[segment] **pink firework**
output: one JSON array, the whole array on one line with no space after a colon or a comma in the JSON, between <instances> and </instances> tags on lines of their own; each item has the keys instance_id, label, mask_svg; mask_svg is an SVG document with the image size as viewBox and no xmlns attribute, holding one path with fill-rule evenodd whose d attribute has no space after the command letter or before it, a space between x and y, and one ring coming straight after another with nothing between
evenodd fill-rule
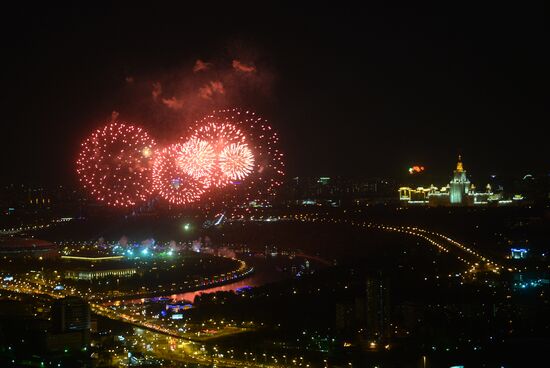
<instances>
[{"instance_id":1,"label":"pink firework","mask_svg":"<svg viewBox=\"0 0 550 368\"><path fill-rule=\"evenodd\" d=\"M219 165L221 170L225 176L232 180L243 180L252 172L254 165L254 156L246 144L238 143L231 143L222 150L219 156Z\"/></svg>"},{"instance_id":2,"label":"pink firework","mask_svg":"<svg viewBox=\"0 0 550 368\"><path fill-rule=\"evenodd\" d=\"M114 122L93 132L81 145L81 149L76 162L76 170L83 187L89 191L92 196L110 206L121 207L133 206L140 202L146 201L151 193L151 189L149 184L151 176L151 161L155 147L155 142L144 129L124 123Z\"/></svg>"},{"instance_id":3,"label":"pink firework","mask_svg":"<svg viewBox=\"0 0 550 368\"><path fill-rule=\"evenodd\" d=\"M262 118L253 112L243 110L236 108L215 111L198 122L193 129L192 134L210 142L218 142L214 149L218 158L218 181L225 184L229 180L230 186L221 190L215 190L221 186L210 188L205 195L211 205L239 205L246 204L252 201L261 202L268 200L282 183L284 176L284 169L283 154L279 147L279 137L270 125ZM237 159L230 162L229 157Z\"/></svg>"},{"instance_id":4,"label":"pink firework","mask_svg":"<svg viewBox=\"0 0 550 368\"><path fill-rule=\"evenodd\" d=\"M173 144L159 151L156 156L153 165L153 172L152 176L154 188L162 198L166 199L170 203L177 205L182 205L189 204L198 200L204 192L204 184L199 181L184 171L179 163L182 149L182 144Z\"/></svg>"},{"instance_id":5,"label":"pink firework","mask_svg":"<svg viewBox=\"0 0 550 368\"><path fill-rule=\"evenodd\" d=\"M177 159L178 163L183 171L197 180L208 182L215 169L217 158L213 148L207 141L193 137L183 144L179 146L180 148L179 154Z\"/></svg>"},{"instance_id":6,"label":"pink firework","mask_svg":"<svg viewBox=\"0 0 550 368\"><path fill-rule=\"evenodd\" d=\"M216 121L212 121L210 117L206 117L197 124L192 134L192 139L196 139L207 142L214 152L216 162L208 176L204 177L205 183L208 187L222 188L231 182L231 178L222 171L219 161L222 151L232 144L242 144L246 145L246 138L245 133L232 124L226 123L220 123Z\"/></svg>"}]
</instances>

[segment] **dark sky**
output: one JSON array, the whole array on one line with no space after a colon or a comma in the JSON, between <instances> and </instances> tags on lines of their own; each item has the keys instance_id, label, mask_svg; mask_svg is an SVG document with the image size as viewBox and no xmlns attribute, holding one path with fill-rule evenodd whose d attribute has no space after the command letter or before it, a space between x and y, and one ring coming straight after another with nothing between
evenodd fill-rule
<instances>
[{"instance_id":1,"label":"dark sky","mask_svg":"<svg viewBox=\"0 0 550 368\"><path fill-rule=\"evenodd\" d=\"M213 3L203 8L165 3L139 7L129 2L123 5L61 8L29 5L3 10L2 23L3 72L2 161L3 182L74 183L74 162L80 141L92 130L108 119L113 110L147 128L160 137L172 134L174 116L143 107L150 96L150 84L161 79L165 85L185 83L185 70L190 70L197 59L214 62L219 66L236 58L256 66L270 85L259 94L248 84L237 103L260 112L281 134L289 175L399 176L412 164L422 164L435 175L449 176L457 154L462 152L467 170L479 178L491 173L521 175L534 170L550 172L550 151L548 121L548 34L544 27L545 13L542 1L506 5L501 2L490 5L455 3L456 5L356 8L317 4L301 9L259 2L218 8ZM134 78L136 82L126 83L126 77Z\"/></svg>"}]
</instances>

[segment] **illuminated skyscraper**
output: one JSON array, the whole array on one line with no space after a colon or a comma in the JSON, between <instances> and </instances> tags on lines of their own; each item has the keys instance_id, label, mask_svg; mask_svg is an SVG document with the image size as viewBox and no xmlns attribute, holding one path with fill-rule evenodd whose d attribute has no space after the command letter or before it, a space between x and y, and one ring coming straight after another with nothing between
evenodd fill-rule
<instances>
[{"instance_id":1,"label":"illuminated skyscraper","mask_svg":"<svg viewBox=\"0 0 550 368\"><path fill-rule=\"evenodd\" d=\"M89 331L90 327L90 308L87 302L81 298L69 296L63 299L56 300L52 306L52 319L54 330L62 333L76 331Z\"/></svg>"},{"instance_id":2,"label":"illuminated skyscraper","mask_svg":"<svg viewBox=\"0 0 550 368\"><path fill-rule=\"evenodd\" d=\"M454 174L453 178L450 183L450 205L462 205L466 203L466 197L468 193L470 186L470 182L467 177L461 160L461 156L459 154L456 170L454 170Z\"/></svg>"},{"instance_id":3,"label":"illuminated skyscraper","mask_svg":"<svg viewBox=\"0 0 550 368\"><path fill-rule=\"evenodd\" d=\"M47 350L52 351L79 351L88 346L90 339L90 308L88 303L82 298L71 296L56 300L52 303L51 313L52 328L47 337L46 342Z\"/></svg>"}]
</instances>

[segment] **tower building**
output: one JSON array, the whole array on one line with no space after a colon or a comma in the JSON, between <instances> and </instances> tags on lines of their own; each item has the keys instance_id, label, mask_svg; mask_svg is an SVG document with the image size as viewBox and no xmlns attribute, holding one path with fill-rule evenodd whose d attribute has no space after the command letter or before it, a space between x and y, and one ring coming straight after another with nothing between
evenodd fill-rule
<instances>
[{"instance_id":1,"label":"tower building","mask_svg":"<svg viewBox=\"0 0 550 368\"><path fill-rule=\"evenodd\" d=\"M380 275L367 278L366 287L366 323L367 339L375 344L389 341L391 336L390 305L389 279Z\"/></svg>"},{"instance_id":2,"label":"tower building","mask_svg":"<svg viewBox=\"0 0 550 368\"><path fill-rule=\"evenodd\" d=\"M61 333L75 331L89 331L90 327L90 308L87 302L81 298L69 296L55 301L52 306L52 319L54 330Z\"/></svg>"},{"instance_id":3,"label":"tower building","mask_svg":"<svg viewBox=\"0 0 550 368\"><path fill-rule=\"evenodd\" d=\"M46 345L48 351L80 351L89 345L90 339L90 307L88 303L80 297L69 296L62 299L55 300L51 309L51 316L52 326L51 333L47 334Z\"/></svg>"},{"instance_id":4,"label":"tower building","mask_svg":"<svg viewBox=\"0 0 550 368\"><path fill-rule=\"evenodd\" d=\"M450 200L450 205L462 205L466 204L468 192L470 187L470 182L466 175L466 170L464 170L463 164L461 160L461 156L459 154L457 165L452 179L449 186Z\"/></svg>"}]
</instances>

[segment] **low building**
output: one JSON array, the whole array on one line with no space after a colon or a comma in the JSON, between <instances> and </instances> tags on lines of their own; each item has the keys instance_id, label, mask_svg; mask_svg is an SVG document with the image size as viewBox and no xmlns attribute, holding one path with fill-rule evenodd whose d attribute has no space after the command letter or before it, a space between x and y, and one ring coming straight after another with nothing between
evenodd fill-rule
<instances>
[{"instance_id":1,"label":"low building","mask_svg":"<svg viewBox=\"0 0 550 368\"><path fill-rule=\"evenodd\" d=\"M65 271L65 278L69 279L82 280L89 280L89 281L97 279L115 277L120 278L130 277L138 273L137 272L136 268L126 268L122 269L86 270L71 270Z\"/></svg>"},{"instance_id":2,"label":"low building","mask_svg":"<svg viewBox=\"0 0 550 368\"><path fill-rule=\"evenodd\" d=\"M58 246L50 242L43 240L31 238L25 238L8 237L0 239L0 257L5 258L57 258L59 255L59 250Z\"/></svg>"},{"instance_id":3,"label":"low building","mask_svg":"<svg viewBox=\"0 0 550 368\"><path fill-rule=\"evenodd\" d=\"M511 248L511 258L514 259L521 259L526 258L528 250L525 248Z\"/></svg>"},{"instance_id":4,"label":"low building","mask_svg":"<svg viewBox=\"0 0 550 368\"><path fill-rule=\"evenodd\" d=\"M137 268L131 263L127 261L121 256L88 255L69 255L60 257L64 262L63 266L64 276L67 279L92 281L93 280L107 278L122 278L131 277L137 274Z\"/></svg>"}]
</instances>

